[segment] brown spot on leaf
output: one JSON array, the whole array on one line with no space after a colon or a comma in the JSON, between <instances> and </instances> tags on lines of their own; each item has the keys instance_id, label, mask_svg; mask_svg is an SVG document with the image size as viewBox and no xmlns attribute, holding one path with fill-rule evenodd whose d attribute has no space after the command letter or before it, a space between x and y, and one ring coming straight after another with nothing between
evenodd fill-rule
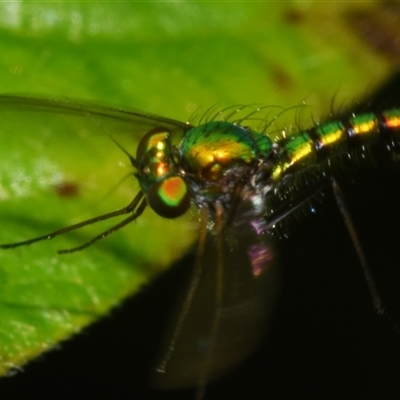
<instances>
[{"instance_id":1,"label":"brown spot on leaf","mask_svg":"<svg viewBox=\"0 0 400 400\"><path fill-rule=\"evenodd\" d=\"M66 197L65 198L78 196L79 192L79 185L75 182L70 182L66 181L58 184L54 186L54 190L58 196L62 197Z\"/></svg>"},{"instance_id":2,"label":"brown spot on leaf","mask_svg":"<svg viewBox=\"0 0 400 400\"><path fill-rule=\"evenodd\" d=\"M271 68L271 75L272 81L276 84L279 89L284 90L291 90L294 86L294 82L291 76L286 71L282 66L278 65L273 65Z\"/></svg>"},{"instance_id":3,"label":"brown spot on leaf","mask_svg":"<svg viewBox=\"0 0 400 400\"><path fill-rule=\"evenodd\" d=\"M304 13L300 12L300 11L293 8L289 9L287 9L283 15L284 15L284 22L285 22L291 25L297 25L301 24L304 20Z\"/></svg>"},{"instance_id":4,"label":"brown spot on leaf","mask_svg":"<svg viewBox=\"0 0 400 400\"><path fill-rule=\"evenodd\" d=\"M366 10L354 10L346 14L346 19L351 28L356 34L360 38L371 48L375 51L389 58L397 63L400 63L400 3L391 2L379 3L379 7Z\"/></svg>"}]
</instances>

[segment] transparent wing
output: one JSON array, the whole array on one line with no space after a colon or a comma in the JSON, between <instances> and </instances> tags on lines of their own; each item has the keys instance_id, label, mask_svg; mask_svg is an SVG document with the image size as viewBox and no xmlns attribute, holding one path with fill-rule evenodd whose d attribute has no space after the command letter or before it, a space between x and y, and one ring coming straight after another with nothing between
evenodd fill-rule
<instances>
[{"instance_id":1,"label":"transparent wing","mask_svg":"<svg viewBox=\"0 0 400 400\"><path fill-rule=\"evenodd\" d=\"M80 100L38 97L34 96L2 95L0 98L0 114L15 112L33 114L37 116L45 114L56 114L59 121L64 115L64 121L68 115L68 121L72 121L71 117L79 118L80 130L86 129L88 133L95 131L97 126L98 130L118 138L119 140L123 136L129 136L131 145L135 150L136 142L147 132L152 129L160 126L169 129L173 135L181 135L190 128L189 124L171 119L135 110L130 110L109 105L100 105ZM28 118L32 118L31 114Z\"/></svg>"},{"instance_id":2,"label":"transparent wing","mask_svg":"<svg viewBox=\"0 0 400 400\"><path fill-rule=\"evenodd\" d=\"M209 234L205 242L204 252L201 256L201 269L200 278L188 314L183 322L182 329L175 343L171 344L172 332L165 335L165 346L160 353L161 365L166 368L164 373L154 372L152 381L156 387L167 389L195 386L201 391L211 381L226 374L256 349L260 339L264 335L275 304L281 272L277 260L275 244L271 235L261 233L257 226L261 228L261 220L249 219L250 204L241 201L230 226L225 229L220 248L217 244L220 240L213 234ZM177 314L181 315L185 302L181 297L176 303ZM171 331L175 331L178 323L175 319L170 325ZM172 344L173 349L168 360L164 359Z\"/></svg>"}]
</instances>

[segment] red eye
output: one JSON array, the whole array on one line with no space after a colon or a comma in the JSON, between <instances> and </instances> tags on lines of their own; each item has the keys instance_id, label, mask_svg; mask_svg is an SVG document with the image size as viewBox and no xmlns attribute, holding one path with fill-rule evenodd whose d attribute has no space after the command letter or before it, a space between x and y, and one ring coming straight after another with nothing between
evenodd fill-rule
<instances>
[{"instance_id":1,"label":"red eye","mask_svg":"<svg viewBox=\"0 0 400 400\"><path fill-rule=\"evenodd\" d=\"M175 218L184 214L190 208L190 192L186 182L179 176L170 176L153 184L149 189L146 194L147 201L150 207L159 215L165 218Z\"/></svg>"}]
</instances>

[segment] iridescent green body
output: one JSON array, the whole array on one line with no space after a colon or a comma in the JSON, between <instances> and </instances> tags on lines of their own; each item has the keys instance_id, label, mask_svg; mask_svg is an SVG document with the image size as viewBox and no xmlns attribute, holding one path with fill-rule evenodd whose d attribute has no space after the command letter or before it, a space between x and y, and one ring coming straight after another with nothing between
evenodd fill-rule
<instances>
[{"instance_id":1,"label":"iridescent green body","mask_svg":"<svg viewBox=\"0 0 400 400\"><path fill-rule=\"evenodd\" d=\"M228 209L239 186L241 198L251 198L259 204L264 202L263 213L269 214L265 207L265 199L280 183L284 177L311 168L318 169L323 161L332 161L335 156L347 154L351 149L362 147L369 144L382 142L388 148L394 150L398 144L400 129L400 109L393 109L379 114L367 113L355 116L346 121L337 120L319 124L312 129L296 132L274 143L267 135L227 121L211 121L196 127L189 127L178 146L171 145L171 136L166 130L162 133L158 130L145 136L138 148L136 165L139 171L137 175L150 206L155 203L154 198L161 204L167 205L161 210L155 209L161 216L173 218L182 214L188 209L189 198L198 206L207 205L211 210L213 202L220 201ZM166 195L164 190L154 190L153 186L166 179L176 177L176 192L172 190ZM142 148L146 148L144 157L142 153Z\"/></svg>"},{"instance_id":2,"label":"iridescent green body","mask_svg":"<svg viewBox=\"0 0 400 400\"><path fill-rule=\"evenodd\" d=\"M267 136L235 124L225 121L214 121L193 128L186 133L180 145L180 151L183 165L187 167L187 171L191 173L197 174L203 178L212 181L216 181L224 176L228 171L241 165L248 165L256 163L261 159L268 156L272 148L272 142Z\"/></svg>"},{"instance_id":3,"label":"iridescent green body","mask_svg":"<svg viewBox=\"0 0 400 400\"><path fill-rule=\"evenodd\" d=\"M179 146L175 148L171 143L171 134L165 129L156 129L145 135L138 146L136 158L137 177L146 196L149 204L156 212L165 217L173 218L182 214L188 209L191 191L192 199L197 198L197 203L202 203L202 197L208 201L217 199L225 190L222 185L241 175L248 176L256 171L261 162L270 154L274 143L265 135L226 121L212 121L190 129L185 134ZM167 180L173 179L174 185L168 185L169 190L161 183Z\"/></svg>"}]
</instances>

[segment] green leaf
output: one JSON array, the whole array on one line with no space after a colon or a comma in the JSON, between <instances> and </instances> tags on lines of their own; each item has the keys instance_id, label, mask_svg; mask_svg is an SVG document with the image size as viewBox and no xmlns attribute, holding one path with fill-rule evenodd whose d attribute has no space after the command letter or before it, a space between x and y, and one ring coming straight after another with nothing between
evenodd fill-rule
<instances>
[{"instance_id":1,"label":"green leaf","mask_svg":"<svg viewBox=\"0 0 400 400\"><path fill-rule=\"evenodd\" d=\"M0 86L2 92L37 93L63 97L82 98L125 105L184 121L194 112L201 113L217 103L226 106L255 103L288 107L297 106L304 101L312 107L303 113L305 125L313 117L328 114L333 95L338 104L358 100L384 80L392 71L396 61L386 54L373 51L351 22L357 12L375 16L380 8L374 3L343 3L266 2L252 3L206 2L150 3L34 2L0 3ZM46 242L0 253L0 372L5 373L69 336L105 313L179 257L194 239L196 215L192 214L192 220L164 221L148 210L136 223L82 252L61 256L56 256L56 250L79 245L100 232L96 226ZM127 158L92 121L66 115L60 117L12 109L0 111L1 124L0 210L3 227L0 238L1 243L27 239L127 205L139 189L132 179L117 184L131 171ZM278 120L282 127L295 121L298 109ZM141 136L133 129L131 138L137 141ZM133 154L136 142L131 141L130 150Z\"/></svg>"}]
</instances>

